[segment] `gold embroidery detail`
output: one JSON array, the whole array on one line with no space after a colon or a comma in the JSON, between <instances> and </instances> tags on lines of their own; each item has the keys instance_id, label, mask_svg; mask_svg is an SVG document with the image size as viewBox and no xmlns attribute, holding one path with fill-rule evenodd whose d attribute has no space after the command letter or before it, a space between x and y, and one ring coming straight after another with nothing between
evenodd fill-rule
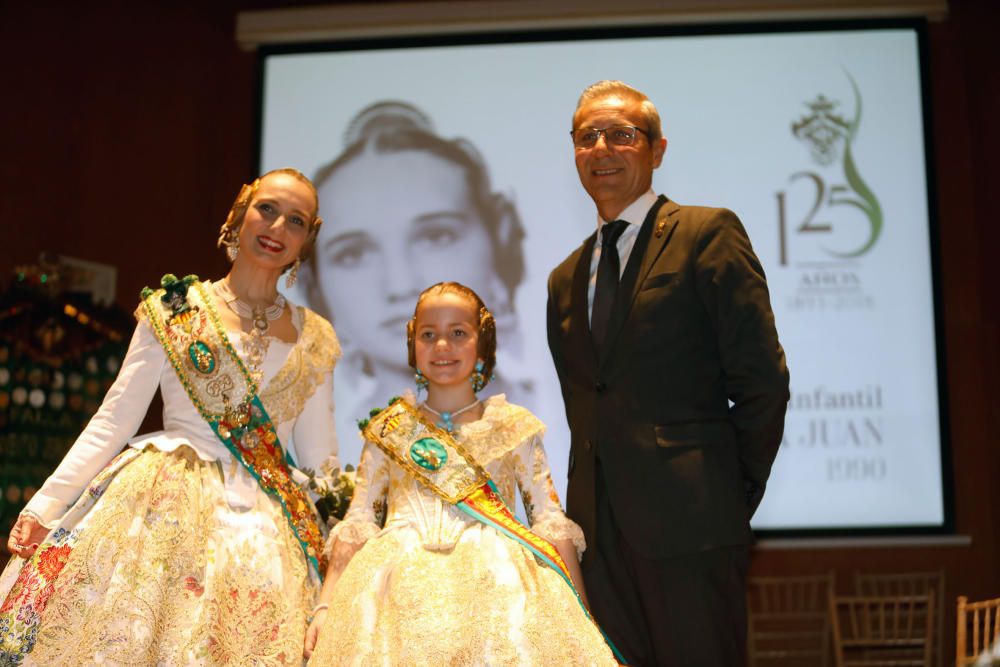
<instances>
[{"instance_id":1,"label":"gold embroidery detail","mask_svg":"<svg viewBox=\"0 0 1000 667\"><path fill-rule=\"evenodd\" d=\"M558 574L537 564L532 554L499 534L482 529L476 538L460 541L451 552L431 551L391 533L373 541L356 555L338 580L311 664L324 665L540 665L615 665L599 631L583 612L573 594ZM497 575L495 558L502 552L502 576ZM428 622L433 622L433 632L428 632Z\"/></svg>"},{"instance_id":2,"label":"gold embroidery detail","mask_svg":"<svg viewBox=\"0 0 1000 667\"><path fill-rule=\"evenodd\" d=\"M424 418L413 404L403 400L398 400L374 416L362 433L365 438L376 445L408 473L415 480L451 504L457 503L489 480L489 475L475 458L467 455L464 445L448 432L432 424ZM445 450L441 465L433 469L423 468L410 457L411 445L425 438L432 439Z\"/></svg>"},{"instance_id":3,"label":"gold embroidery detail","mask_svg":"<svg viewBox=\"0 0 1000 667\"><path fill-rule=\"evenodd\" d=\"M312 662L322 665L440 664L445 665L611 665L615 663L599 631L584 613L572 591L558 574L538 564L532 554L507 537L480 524L438 498L395 465L386 470L387 456L373 445L366 445L360 465L356 501L346 519L334 529L335 547L354 555L338 580ZM478 457L488 452L490 477L510 499L518 483L536 497L542 524L573 526L545 489L548 473L540 443L528 442L541 433L541 424L523 409L497 398L489 400L483 419L462 428L457 436L470 453ZM383 533L372 520L374 506L388 497L391 511ZM360 541L372 536L363 550Z\"/></svg>"},{"instance_id":4,"label":"gold embroidery detail","mask_svg":"<svg viewBox=\"0 0 1000 667\"><path fill-rule=\"evenodd\" d=\"M220 419L230 414L234 406L244 405L246 399L256 394L257 387L229 340L202 283L196 283L188 292L188 301L193 308L185 314L183 327L172 327L163 319L168 315L159 300L162 290L158 290L144 299L141 308L145 309L145 320L153 329L178 377L195 406L206 420ZM216 367L211 374L186 373L183 368L194 367L186 349L197 339L197 333L210 335L213 343L224 348L216 352Z\"/></svg>"},{"instance_id":5,"label":"gold embroidery detail","mask_svg":"<svg viewBox=\"0 0 1000 667\"><path fill-rule=\"evenodd\" d=\"M39 664L95 664L300 665L306 617L317 589L296 539L277 505L260 490L255 508L247 514L228 512L218 462L203 462L191 448L183 447L168 453L150 447L122 469L79 526L80 536L42 615L38 641L28 659Z\"/></svg>"},{"instance_id":6,"label":"gold embroidery detail","mask_svg":"<svg viewBox=\"0 0 1000 667\"><path fill-rule=\"evenodd\" d=\"M270 381L260 397L272 420L276 424L293 420L302 410L305 404L323 382L326 374L332 371L341 354L339 342L331 325L324 319L310 310L299 306L303 319L303 327L299 342L293 348L281 369Z\"/></svg>"},{"instance_id":7,"label":"gold embroidery detail","mask_svg":"<svg viewBox=\"0 0 1000 667\"><path fill-rule=\"evenodd\" d=\"M487 399L482 421L460 430L461 440L475 459L484 466L488 466L491 462L501 459L532 437L543 435L545 430L544 424L526 408L506 402L502 396L495 396ZM508 499L512 497L505 491L503 495Z\"/></svg>"},{"instance_id":8,"label":"gold embroidery detail","mask_svg":"<svg viewBox=\"0 0 1000 667\"><path fill-rule=\"evenodd\" d=\"M190 310L183 313L183 319L172 316L165 321L167 314L159 296L163 290L146 294L143 300L148 322L153 329L189 398L202 415L217 431L226 446L253 474L265 489L279 500L300 539L301 546L322 576L327 564L316 560L322 550L323 538L314 509L302 501L305 491L292 479L284 454L275 437L267 448L258 449L261 431L273 431L276 427L269 415L265 415L257 393L257 381L240 358L230 341L203 283L195 282L187 297ZM184 359L193 364L186 348L198 337L210 339L216 348L224 348L228 354L221 354L213 372L203 377L196 377L183 371ZM236 429L248 428L249 432L231 437ZM174 319L182 319L184 326L169 326ZM234 385L232 393L224 389L226 382ZM219 396L209 391L214 387Z\"/></svg>"}]
</instances>

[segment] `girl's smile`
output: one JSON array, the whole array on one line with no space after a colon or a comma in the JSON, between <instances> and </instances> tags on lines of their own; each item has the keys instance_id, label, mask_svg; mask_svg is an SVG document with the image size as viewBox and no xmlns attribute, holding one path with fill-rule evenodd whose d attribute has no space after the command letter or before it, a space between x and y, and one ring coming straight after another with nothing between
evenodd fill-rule
<instances>
[{"instance_id":1,"label":"girl's smile","mask_svg":"<svg viewBox=\"0 0 1000 667\"><path fill-rule=\"evenodd\" d=\"M431 390L454 386L460 383L468 384L468 378L475 369L478 347L478 314L474 305L466 298L459 294L448 292L430 295L421 302L416 315L414 344L417 367L423 372L430 384ZM469 394L473 393L469 385Z\"/></svg>"}]
</instances>

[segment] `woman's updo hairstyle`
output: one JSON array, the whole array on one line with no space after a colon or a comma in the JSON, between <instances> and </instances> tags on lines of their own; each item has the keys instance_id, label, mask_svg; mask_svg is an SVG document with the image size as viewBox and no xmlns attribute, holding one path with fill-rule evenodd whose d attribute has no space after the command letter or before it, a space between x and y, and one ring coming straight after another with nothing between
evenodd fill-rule
<instances>
[{"instance_id":1,"label":"woman's updo hairstyle","mask_svg":"<svg viewBox=\"0 0 1000 667\"><path fill-rule=\"evenodd\" d=\"M477 333L477 357L483 361L484 368L480 371L487 382L492 378L496 363L496 325L494 317L478 294L470 288L462 284L448 281L435 284L425 289L419 296L415 307L413 316L407 323L406 331L407 337L408 365L416 371L415 341L416 331L416 317L421 304L428 296L433 295L451 293L459 295L468 300L474 307L478 314Z\"/></svg>"},{"instance_id":2,"label":"woman's updo hairstyle","mask_svg":"<svg viewBox=\"0 0 1000 667\"><path fill-rule=\"evenodd\" d=\"M252 183L243 185L229 211L226 219L220 229L217 247L226 249L231 262L236 254L230 250L238 248L238 236L248 208L259 188L262 180L274 174L282 174L289 175L308 186L314 198L315 204L315 210L308 226L309 236L300 253L300 259L308 259L311 255L314 243L323 221L318 215L319 207L319 199L317 189L311 180L295 168L280 168L268 172L255 179ZM291 268L291 264L284 268Z\"/></svg>"}]
</instances>

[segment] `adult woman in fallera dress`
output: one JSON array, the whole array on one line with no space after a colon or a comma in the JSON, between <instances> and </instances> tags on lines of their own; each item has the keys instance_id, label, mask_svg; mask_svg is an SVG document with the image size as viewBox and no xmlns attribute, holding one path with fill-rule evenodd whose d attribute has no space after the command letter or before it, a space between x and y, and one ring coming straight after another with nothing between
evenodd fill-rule
<instances>
[{"instance_id":1,"label":"adult woman in fallera dress","mask_svg":"<svg viewBox=\"0 0 1000 667\"><path fill-rule=\"evenodd\" d=\"M228 276L216 282L165 276L160 290L145 290L137 315L139 322L121 370L100 409L52 476L30 501L12 531L8 546L16 555L0 579L0 664L217 665L228 664L274 665L300 664L307 617L320 579L322 537L301 469L329 470L337 465L331 377L340 349L331 325L310 311L287 303L277 292L277 281L285 271L292 280L320 225L317 194L311 182L294 169L269 172L241 190L219 237L234 265ZM131 440L158 386L163 394L165 431Z\"/></svg>"}]
</instances>

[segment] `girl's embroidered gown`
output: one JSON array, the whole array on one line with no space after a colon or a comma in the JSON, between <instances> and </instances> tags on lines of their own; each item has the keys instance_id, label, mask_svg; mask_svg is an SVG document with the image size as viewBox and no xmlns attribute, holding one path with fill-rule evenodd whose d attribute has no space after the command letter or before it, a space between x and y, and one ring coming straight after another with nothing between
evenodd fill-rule
<instances>
[{"instance_id":1,"label":"girl's embroidered gown","mask_svg":"<svg viewBox=\"0 0 1000 667\"><path fill-rule=\"evenodd\" d=\"M306 623L319 583L280 507L229 452L195 408L140 308L140 320L121 370L98 411L55 472L25 507L53 530L31 559L13 558L0 579L0 664L58 665L300 665ZM340 350L331 324L305 308L293 308L293 322L300 335L294 344L271 339L264 362L261 400L277 428L278 437L299 467L317 471L337 467L332 397L332 372ZM157 388L162 392L164 431L132 439ZM245 362L244 334L229 332L230 341ZM297 482L304 483L307 476L292 468Z\"/></svg>"},{"instance_id":2,"label":"girl's embroidered gown","mask_svg":"<svg viewBox=\"0 0 1000 667\"><path fill-rule=\"evenodd\" d=\"M335 527L329 541L334 557L350 558L336 585L310 665L583 665L616 664L597 626L589 619L565 581L519 544L447 504L407 475L374 444L365 443L357 474L354 500L345 519ZM518 488L533 532L550 540L571 539L581 554L585 547L581 528L564 516L553 485L542 444L543 424L526 409L508 403L502 394L486 400L483 419L460 426L455 437L488 472L510 507Z\"/></svg>"}]
</instances>

